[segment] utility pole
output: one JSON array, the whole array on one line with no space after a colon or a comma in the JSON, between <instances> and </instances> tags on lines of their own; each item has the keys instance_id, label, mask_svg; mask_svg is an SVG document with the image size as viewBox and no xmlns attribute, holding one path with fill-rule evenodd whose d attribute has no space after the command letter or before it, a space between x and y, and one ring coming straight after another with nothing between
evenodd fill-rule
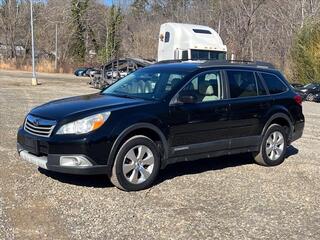
<instances>
[{"instance_id":1,"label":"utility pole","mask_svg":"<svg viewBox=\"0 0 320 240\"><path fill-rule=\"evenodd\" d=\"M58 69L58 25L56 22L55 27L55 70L57 73Z\"/></svg>"},{"instance_id":2,"label":"utility pole","mask_svg":"<svg viewBox=\"0 0 320 240\"><path fill-rule=\"evenodd\" d=\"M35 59L34 42L34 38L33 21L33 7L32 0L30 0L31 22L31 36L32 40L31 38L32 46L32 84L33 86L38 85L38 82L36 77L35 68Z\"/></svg>"}]
</instances>

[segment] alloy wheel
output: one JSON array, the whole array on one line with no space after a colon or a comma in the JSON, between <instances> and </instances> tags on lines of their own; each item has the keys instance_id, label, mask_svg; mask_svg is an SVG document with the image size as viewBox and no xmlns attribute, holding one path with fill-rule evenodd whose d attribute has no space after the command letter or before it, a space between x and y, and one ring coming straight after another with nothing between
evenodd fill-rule
<instances>
[{"instance_id":1,"label":"alloy wheel","mask_svg":"<svg viewBox=\"0 0 320 240\"><path fill-rule=\"evenodd\" d=\"M278 160L281 156L284 150L285 144L284 137L282 133L278 131L276 131L271 133L266 142L266 151L267 155L270 160L274 161Z\"/></svg>"},{"instance_id":2,"label":"alloy wheel","mask_svg":"<svg viewBox=\"0 0 320 240\"><path fill-rule=\"evenodd\" d=\"M152 152L147 146L143 145L137 145L130 149L126 154L123 160L122 170L126 180L133 184L140 184L144 182L149 178L152 173L154 168L155 160L154 156Z\"/></svg>"}]
</instances>

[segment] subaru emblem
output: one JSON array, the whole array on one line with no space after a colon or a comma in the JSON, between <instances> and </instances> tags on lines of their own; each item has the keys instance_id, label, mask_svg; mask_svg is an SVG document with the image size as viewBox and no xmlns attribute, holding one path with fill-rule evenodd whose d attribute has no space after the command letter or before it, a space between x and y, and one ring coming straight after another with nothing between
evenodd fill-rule
<instances>
[{"instance_id":1,"label":"subaru emblem","mask_svg":"<svg viewBox=\"0 0 320 240\"><path fill-rule=\"evenodd\" d=\"M33 123L35 126L39 126L39 119L35 119L34 118Z\"/></svg>"}]
</instances>

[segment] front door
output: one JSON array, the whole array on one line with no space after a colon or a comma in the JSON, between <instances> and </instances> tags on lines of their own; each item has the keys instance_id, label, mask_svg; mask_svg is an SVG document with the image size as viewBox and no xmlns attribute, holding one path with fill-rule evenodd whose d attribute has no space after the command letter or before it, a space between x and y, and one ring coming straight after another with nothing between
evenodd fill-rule
<instances>
[{"instance_id":1,"label":"front door","mask_svg":"<svg viewBox=\"0 0 320 240\"><path fill-rule=\"evenodd\" d=\"M171 103L169 116L170 136L169 143L171 147L170 156L181 156L189 154L196 154L228 149L228 112L229 108L228 101L224 100L225 96L222 75L220 71L210 71L199 74L194 78L174 97Z\"/></svg>"}]
</instances>

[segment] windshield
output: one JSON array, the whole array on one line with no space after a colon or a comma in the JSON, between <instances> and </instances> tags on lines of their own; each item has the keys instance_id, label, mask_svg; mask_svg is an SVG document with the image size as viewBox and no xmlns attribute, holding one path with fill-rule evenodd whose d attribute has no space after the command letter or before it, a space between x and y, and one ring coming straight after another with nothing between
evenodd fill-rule
<instances>
[{"instance_id":1,"label":"windshield","mask_svg":"<svg viewBox=\"0 0 320 240\"><path fill-rule=\"evenodd\" d=\"M132 73L120 80L113 84L102 92L103 94L120 96L125 97L140 98L150 100L157 100L162 99L177 86L188 73L187 71L181 71L164 69L150 68L152 69L145 68Z\"/></svg>"},{"instance_id":2,"label":"windshield","mask_svg":"<svg viewBox=\"0 0 320 240\"><path fill-rule=\"evenodd\" d=\"M226 60L226 53L224 52L215 51L203 50L196 50L192 49L191 52L191 60Z\"/></svg>"},{"instance_id":3,"label":"windshield","mask_svg":"<svg viewBox=\"0 0 320 240\"><path fill-rule=\"evenodd\" d=\"M304 87L308 89L312 89L320 86L319 84L310 83L304 86Z\"/></svg>"}]
</instances>

